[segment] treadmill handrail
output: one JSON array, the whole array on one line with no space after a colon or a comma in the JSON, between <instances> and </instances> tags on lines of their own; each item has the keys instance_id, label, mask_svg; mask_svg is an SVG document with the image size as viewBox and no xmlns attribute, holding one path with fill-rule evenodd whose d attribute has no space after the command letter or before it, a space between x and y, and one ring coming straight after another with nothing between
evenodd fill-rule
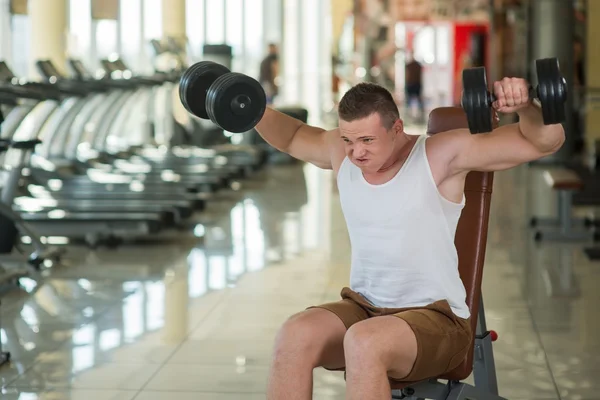
<instances>
[{"instance_id":1,"label":"treadmill handrail","mask_svg":"<svg viewBox=\"0 0 600 400\"><path fill-rule=\"evenodd\" d=\"M60 100L61 97L59 91L51 85L47 86L31 85L0 84L0 92L6 93L22 99L45 100Z\"/></svg>"},{"instance_id":2,"label":"treadmill handrail","mask_svg":"<svg viewBox=\"0 0 600 400\"><path fill-rule=\"evenodd\" d=\"M32 140L16 141L10 141L11 145L12 148L17 149L27 150L31 150L35 149L36 146L42 143L43 142L39 139L30 139Z\"/></svg>"}]
</instances>

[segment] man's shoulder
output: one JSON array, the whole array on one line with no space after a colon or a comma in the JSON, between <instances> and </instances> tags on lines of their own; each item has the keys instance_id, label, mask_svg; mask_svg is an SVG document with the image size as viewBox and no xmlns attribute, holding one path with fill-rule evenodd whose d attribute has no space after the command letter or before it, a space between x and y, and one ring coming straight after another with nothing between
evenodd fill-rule
<instances>
[{"instance_id":1,"label":"man's shoulder","mask_svg":"<svg viewBox=\"0 0 600 400\"><path fill-rule=\"evenodd\" d=\"M456 129L442 132L428 136L425 145L428 160L437 182L440 183L449 176L451 164L460 151L467 143L471 135L468 129Z\"/></svg>"},{"instance_id":2,"label":"man's shoulder","mask_svg":"<svg viewBox=\"0 0 600 400\"><path fill-rule=\"evenodd\" d=\"M441 147L445 149L452 146L452 148L463 145L465 141L469 139L471 134L468 129L464 128L465 129L456 129L444 131L438 133L432 134L427 134L427 146L436 148Z\"/></svg>"},{"instance_id":3,"label":"man's shoulder","mask_svg":"<svg viewBox=\"0 0 600 400\"><path fill-rule=\"evenodd\" d=\"M325 132L325 143L329 150L331 158L332 167L336 175L342 163L346 156L344 146L344 142L340 139L340 135L339 128L335 128Z\"/></svg>"}]
</instances>

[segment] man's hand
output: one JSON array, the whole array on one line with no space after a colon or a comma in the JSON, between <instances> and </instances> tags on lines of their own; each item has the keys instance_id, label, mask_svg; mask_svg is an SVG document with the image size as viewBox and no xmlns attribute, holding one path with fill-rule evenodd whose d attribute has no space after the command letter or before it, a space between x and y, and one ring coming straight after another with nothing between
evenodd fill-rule
<instances>
[{"instance_id":1,"label":"man's hand","mask_svg":"<svg viewBox=\"0 0 600 400\"><path fill-rule=\"evenodd\" d=\"M529 96L529 84L525 79L519 78L509 78L507 77L494 83L494 94L497 100L493 102L492 107L500 113L512 113L524 108L530 104L531 100Z\"/></svg>"},{"instance_id":2,"label":"man's hand","mask_svg":"<svg viewBox=\"0 0 600 400\"><path fill-rule=\"evenodd\" d=\"M561 123L545 125L539 104L532 102L529 93L529 85L524 79L514 78L505 78L494 84L494 93L496 99L491 106L499 112L506 113L516 112L519 118L519 122L501 126L489 133L472 135L467 129L460 129L436 135L432 138L432 144L428 150L433 154L430 159L437 157L442 161L447 163L447 169L441 168L449 176L472 171L497 171L506 169L547 156L559 150L565 141L565 133Z\"/></svg>"}]
</instances>

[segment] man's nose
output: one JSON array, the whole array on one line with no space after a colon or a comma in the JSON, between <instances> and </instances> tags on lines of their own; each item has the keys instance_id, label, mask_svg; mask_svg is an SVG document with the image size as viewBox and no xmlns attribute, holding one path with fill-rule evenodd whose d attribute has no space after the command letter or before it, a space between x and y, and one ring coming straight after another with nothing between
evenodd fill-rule
<instances>
[{"instance_id":1,"label":"man's nose","mask_svg":"<svg viewBox=\"0 0 600 400\"><path fill-rule=\"evenodd\" d=\"M357 158L366 154L366 150L364 147L364 146L359 145L355 145L355 146L353 149L354 154Z\"/></svg>"}]
</instances>

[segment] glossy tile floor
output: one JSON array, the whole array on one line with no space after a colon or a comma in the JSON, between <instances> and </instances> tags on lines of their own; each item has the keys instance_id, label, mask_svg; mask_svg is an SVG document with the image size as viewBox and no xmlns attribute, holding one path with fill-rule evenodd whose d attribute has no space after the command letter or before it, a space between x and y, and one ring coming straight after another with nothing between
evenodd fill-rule
<instances>
[{"instance_id":1,"label":"glossy tile floor","mask_svg":"<svg viewBox=\"0 0 600 400\"><path fill-rule=\"evenodd\" d=\"M279 326L288 316L313 304L337 299L341 287L348 283L349 245L332 175L311 166L289 165L270 168L245 185L243 190L211 205L211 210L191 235L164 243L148 243L95 251L71 247L67 266L56 267L46 283L28 292L11 292L3 298L1 340L3 347L12 353L13 362L0 370L3 400L97 400L228 399L263 399L273 338ZM483 292L489 328L499 332L494 348L501 395L514 400L600 400L600 264L588 261L581 251L583 244L559 245L553 243L534 246L526 221L531 209L540 215L552 209L552 198L540 183L539 172L525 167L496 174ZM345 388L342 374L316 370L315 399L344 399Z\"/></svg>"}]
</instances>

